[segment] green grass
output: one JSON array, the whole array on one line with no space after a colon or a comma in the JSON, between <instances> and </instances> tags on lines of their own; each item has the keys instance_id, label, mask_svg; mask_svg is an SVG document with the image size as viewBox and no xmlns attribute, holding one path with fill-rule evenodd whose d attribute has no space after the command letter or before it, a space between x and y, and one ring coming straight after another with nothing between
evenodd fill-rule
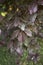
<instances>
[{"instance_id":1,"label":"green grass","mask_svg":"<svg viewBox=\"0 0 43 65\"><path fill-rule=\"evenodd\" d=\"M5 46L4 47L0 47L0 65L17 65L15 64L16 56L13 54L10 53ZM39 53L40 53L40 61L37 64L33 64L33 62L32 61L28 61L28 64L25 64L25 65L43 65L43 39L40 39L39 37L38 42L40 44L40 49L39 49L40 50ZM23 61L25 62L24 60L26 57L27 52L26 51L21 61L23 62ZM24 64L23 65L24 65Z\"/></svg>"},{"instance_id":2,"label":"green grass","mask_svg":"<svg viewBox=\"0 0 43 65\"><path fill-rule=\"evenodd\" d=\"M15 62L15 55L10 54L7 50L6 47L1 47L0 50L0 65L16 65Z\"/></svg>"}]
</instances>

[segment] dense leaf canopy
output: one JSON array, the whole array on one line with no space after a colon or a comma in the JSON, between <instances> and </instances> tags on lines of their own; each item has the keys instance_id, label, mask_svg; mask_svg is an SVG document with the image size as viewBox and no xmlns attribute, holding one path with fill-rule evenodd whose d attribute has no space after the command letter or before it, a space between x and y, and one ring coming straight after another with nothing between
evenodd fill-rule
<instances>
[{"instance_id":1,"label":"dense leaf canopy","mask_svg":"<svg viewBox=\"0 0 43 65\"><path fill-rule=\"evenodd\" d=\"M38 64L36 63L40 61L40 42L39 44L38 39L43 39L43 0L0 0L0 46L4 46L3 45L7 46L7 49L10 50L10 53L15 53L13 54L18 55L19 58L23 60L23 56L24 58L24 62L25 60L28 64L28 60L29 62L30 60L34 62L32 63ZM25 65L25 62L21 63L23 62L19 60L19 61L15 63L19 63L19 65ZM25 58L24 56L25 54Z\"/></svg>"}]
</instances>

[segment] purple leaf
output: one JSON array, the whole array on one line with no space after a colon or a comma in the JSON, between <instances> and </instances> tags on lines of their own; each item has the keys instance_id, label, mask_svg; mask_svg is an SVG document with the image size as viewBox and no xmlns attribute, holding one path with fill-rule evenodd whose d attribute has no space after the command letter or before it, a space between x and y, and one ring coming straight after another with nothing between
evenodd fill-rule
<instances>
[{"instance_id":1,"label":"purple leaf","mask_svg":"<svg viewBox=\"0 0 43 65\"><path fill-rule=\"evenodd\" d=\"M19 27L23 32L25 29L25 24L20 22Z\"/></svg>"},{"instance_id":2,"label":"purple leaf","mask_svg":"<svg viewBox=\"0 0 43 65\"><path fill-rule=\"evenodd\" d=\"M5 41L0 41L0 46L1 46L5 45Z\"/></svg>"},{"instance_id":3,"label":"purple leaf","mask_svg":"<svg viewBox=\"0 0 43 65\"><path fill-rule=\"evenodd\" d=\"M38 34L38 30L36 26L35 25L32 29L33 32L37 35Z\"/></svg>"},{"instance_id":4,"label":"purple leaf","mask_svg":"<svg viewBox=\"0 0 43 65\"><path fill-rule=\"evenodd\" d=\"M23 39L23 43L27 38L27 36L23 31L22 35L23 33L22 37Z\"/></svg>"},{"instance_id":5,"label":"purple leaf","mask_svg":"<svg viewBox=\"0 0 43 65\"><path fill-rule=\"evenodd\" d=\"M31 30L27 28L26 30L25 28L25 32L27 36L32 37L32 31Z\"/></svg>"},{"instance_id":6,"label":"purple leaf","mask_svg":"<svg viewBox=\"0 0 43 65\"><path fill-rule=\"evenodd\" d=\"M34 4L29 5L29 9L28 9L30 14L36 13L38 9L38 7L36 3L32 3Z\"/></svg>"},{"instance_id":7,"label":"purple leaf","mask_svg":"<svg viewBox=\"0 0 43 65\"><path fill-rule=\"evenodd\" d=\"M11 38L11 39L15 39L18 35L19 34L19 30L15 30L12 35Z\"/></svg>"},{"instance_id":8,"label":"purple leaf","mask_svg":"<svg viewBox=\"0 0 43 65\"><path fill-rule=\"evenodd\" d=\"M19 18L15 17L14 23L13 26L17 27L20 23L20 22Z\"/></svg>"},{"instance_id":9,"label":"purple leaf","mask_svg":"<svg viewBox=\"0 0 43 65\"><path fill-rule=\"evenodd\" d=\"M0 0L0 3L4 3L5 0Z\"/></svg>"},{"instance_id":10,"label":"purple leaf","mask_svg":"<svg viewBox=\"0 0 43 65\"><path fill-rule=\"evenodd\" d=\"M20 32L18 36L18 41L22 43L22 32Z\"/></svg>"},{"instance_id":11,"label":"purple leaf","mask_svg":"<svg viewBox=\"0 0 43 65\"><path fill-rule=\"evenodd\" d=\"M23 50L22 49L18 47L18 48L15 49L17 53L21 56L23 52Z\"/></svg>"},{"instance_id":12,"label":"purple leaf","mask_svg":"<svg viewBox=\"0 0 43 65\"><path fill-rule=\"evenodd\" d=\"M42 39L43 37L43 33L41 32L40 31L39 35Z\"/></svg>"},{"instance_id":13,"label":"purple leaf","mask_svg":"<svg viewBox=\"0 0 43 65\"><path fill-rule=\"evenodd\" d=\"M35 53L31 59L32 60L36 63L37 63L39 55L38 53Z\"/></svg>"},{"instance_id":14,"label":"purple leaf","mask_svg":"<svg viewBox=\"0 0 43 65\"><path fill-rule=\"evenodd\" d=\"M43 0L38 0L38 4L41 5L43 5Z\"/></svg>"},{"instance_id":15,"label":"purple leaf","mask_svg":"<svg viewBox=\"0 0 43 65\"><path fill-rule=\"evenodd\" d=\"M30 17L30 22L34 23L37 16L37 14L35 14Z\"/></svg>"},{"instance_id":16,"label":"purple leaf","mask_svg":"<svg viewBox=\"0 0 43 65\"><path fill-rule=\"evenodd\" d=\"M0 36L2 32L2 31L0 28Z\"/></svg>"},{"instance_id":17,"label":"purple leaf","mask_svg":"<svg viewBox=\"0 0 43 65\"><path fill-rule=\"evenodd\" d=\"M0 15L0 23L2 21L4 17Z\"/></svg>"},{"instance_id":18,"label":"purple leaf","mask_svg":"<svg viewBox=\"0 0 43 65\"><path fill-rule=\"evenodd\" d=\"M8 50L9 49L12 48L13 44L12 40L11 42L10 40L7 45Z\"/></svg>"}]
</instances>

